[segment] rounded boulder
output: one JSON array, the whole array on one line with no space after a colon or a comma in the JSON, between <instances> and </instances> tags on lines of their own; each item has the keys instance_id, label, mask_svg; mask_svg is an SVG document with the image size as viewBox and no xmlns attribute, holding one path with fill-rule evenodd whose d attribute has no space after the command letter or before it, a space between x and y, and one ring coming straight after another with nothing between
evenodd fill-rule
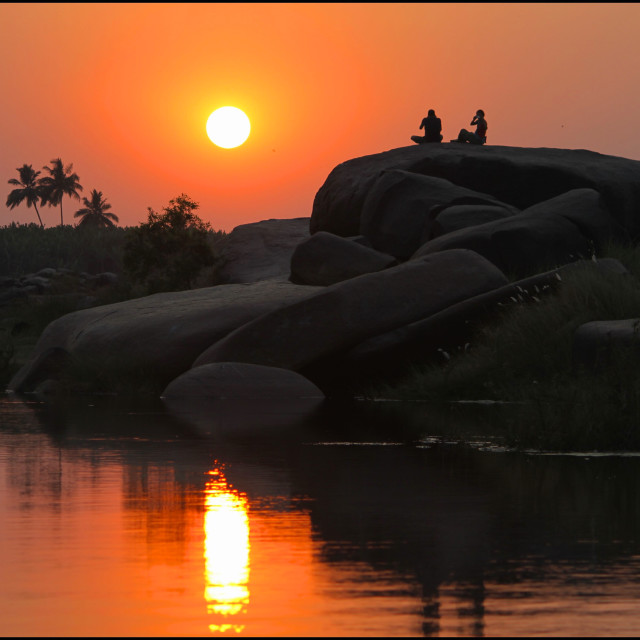
<instances>
[{"instance_id":1,"label":"rounded boulder","mask_svg":"<svg viewBox=\"0 0 640 640\"><path fill-rule=\"evenodd\" d=\"M314 384L299 374L291 370L254 364L231 362L218 362L195 367L180 375L168 385L162 395L163 399L170 401L179 399L244 400L260 399L275 400L284 400L304 398L322 399L324 395Z\"/></svg>"},{"instance_id":2,"label":"rounded boulder","mask_svg":"<svg viewBox=\"0 0 640 640\"><path fill-rule=\"evenodd\" d=\"M297 284L320 285L326 286L365 274L380 271L396 264L396 259L392 256L377 251L357 242L326 232L318 232L297 246L291 258L291 271L290 280Z\"/></svg>"}]
</instances>

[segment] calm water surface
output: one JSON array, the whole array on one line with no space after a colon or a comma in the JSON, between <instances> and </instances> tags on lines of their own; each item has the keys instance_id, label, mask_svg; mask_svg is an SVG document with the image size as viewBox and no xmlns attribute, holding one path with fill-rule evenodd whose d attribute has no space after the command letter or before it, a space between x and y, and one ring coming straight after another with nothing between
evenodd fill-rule
<instances>
[{"instance_id":1,"label":"calm water surface","mask_svg":"<svg viewBox=\"0 0 640 640\"><path fill-rule=\"evenodd\" d=\"M229 410L190 421L169 416L161 406L128 406L109 398L87 398L64 404L24 401L4 395L0 400L0 629L2 636L412 636L637 635L640 630L640 458L632 456L536 455L442 442L431 438L429 412L424 410L424 438L407 437L397 415L363 413L355 408L317 414L303 424L276 434ZM254 407L253 415L267 415L263 407Z\"/></svg>"}]
</instances>

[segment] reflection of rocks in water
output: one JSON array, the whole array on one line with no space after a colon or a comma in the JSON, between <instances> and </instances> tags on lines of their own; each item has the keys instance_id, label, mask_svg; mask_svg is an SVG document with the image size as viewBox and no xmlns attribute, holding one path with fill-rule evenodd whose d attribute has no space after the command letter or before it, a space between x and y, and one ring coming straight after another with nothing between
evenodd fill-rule
<instances>
[{"instance_id":1,"label":"reflection of rocks in water","mask_svg":"<svg viewBox=\"0 0 640 640\"><path fill-rule=\"evenodd\" d=\"M363 432L373 436L383 434L393 435L405 442L429 442L433 441L474 443L481 442L500 444L499 431L494 423L495 407L489 405L456 403L435 403L390 401L362 401L343 405L351 408L343 420L346 426L348 420Z\"/></svg>"},{"instance_id":2,"label":"reflection of rocks in water","mask_svg":"<svg viewBox=\"0 0 640 640\"><path fill-rule=\"evenodd\" d=\"M65 443L71 441L90 441L96 438L107 438L115 445L119 437L125 439L155 437L160 438L178 436L181 431L174 420L167 416L160 402L152 397L137 397L133 398L111 395L90 395L77 397L60 395L58 396L46 396L46 399L30 405L42 426L58 443Z\"/></svg>"},{"instance_id":3,"label":"reflection of rocks in water","mask_svg":"<svg viewBox=\"0 0 640 640\"><path fill-rule=\"evenodd\" d=\"M32 418L32 429L41 429L57 447L86 457L97 466L103 463L105 451L110 453L125 466L130 501L146 497L139 492L148 490L150 484L143 477L151 469L168 469L173 482L191 491L204 488L203 480L214 465L222 465L233 484L254 495L269 495L281 489L289 495L288 481L282 471L292 453L318 426L312 422L301 422L301 429L286 427L270 430L257 444L259 432L237 432L232 428L209 436L189 422L171 415L160 401L153 398L127 398L112 396L89 396L84 398L49 398L47 402L20 404ZM239 418L229 413L231 427L252 412L244 411ZM159 487L165 482L157 475L151 486ZM268 480L272 470L277 473L278 480Z\"/></svg>"},{"instance_id":4,"label":"reflection of rocks in water","mask_svg":"<svg viewBox=\"0 0 640 640\"><path fill-rule=\"evenodd\" d=\"M295 509L290 500L291 488L288 475L281 470L288 451L286 444L279 440L271 446L265 441L256 452L255 442L239 440L215 442L168 414L161 403L153 400L93 396L82 398L50 398L48 403L17 403L30 418L29 430L36 435L39 448L36 456L32 447L16 458L18 469L12 469L12 475L22 486L22 494L34 478L38 479L38 493L51 484L51 500L59 503L61 492L70 490L77 470L88 463L92 476L101 477L113 465L121 466L122 498L127 536L132 543L143 543L149 563L175 565L185 561L193 528L201 528L205 510L205 491L212 472L217 471L228 479L230 487L237 487L253 501L269 499L269 503L283 509ZM59 450L52 455L51 443Z\"/></svg>"},{"instance_id":5,"label":"reflection of rocks in water","mask_svg":"<svg viewBox=\"0 0 640 640\"><path fill-rule=\"evenodd\" d=\"M464 634L473 635L481 628L482 606L484 597L483 574L491 559L491 542L500 536L491 483L480 483L474 473L473 452L459 447L436 448L432 451L402 446L335 447L317 446L309 449L299 467L301 491L312 496L311 520L324 542L322 553L326 562L334 563L367 562L379 570L414 576L423 587L425 635L437 634L440 629L440 589L445 584L455 583L457 590L455 596L460 608L467 610ZM332 477L329 483L326 478L329 468Z\"/></svg>"},{"instance_id":6,"label":"reflection of rocks in water","mask_svg":"<svg viewBox=\"0 0 640 640\"><path fill-rule=\"evenodd\" d=\"M204 435L213 438L248 438L270 438L291 435L295 437L297 428L303 429L306 421L318 407L318 400L295 399L286 401L276 400L231 400L195 401L187 407L173 408L175 415Z\"/></svg>"},{"instance_id":7,"label":"reflection of rocks in water","mask_svg":"<svg viewBox=\"0 0 640 640\"><path fill-rule=\"evenodd\" d=\"M415 576L422 586L425 606L425 634L439 633L443 602L451 609L454 600L458 617L466 619L463 635L481 635L486 583L521 583L528 580L547 581L558 561L564 563L569 571L594 572L601 561L613 568L640 551L637 536L640 520L637 499L640 489L637 459L530 456L523 454L482 452L459 446L437 445L430 449L398 446L307 446L297 468L294 485L300 494L312 496L310 517L323 543L322 558L331 563L367 562L376 568Z\"/></svg>"},{"instance_id":8,"label":"reflection of rocks in water","mask_svg":"<svg viewBox=\"0 0 640 640\"><path fill-rule=\"evenodd\" d=\"M271 438L289 435L295 438L304 427L308 420L318 408L319 401L315 399L270 400L266 399L247 400L230 399L226 400L197 400L181 406L170 405L170 409L175 416L203 435L213 439L222 438Z\"/></svg>"},{"instance_id":9,"label":"reflection of rocks in water","mask_svg":"<svg viewBox=\"0 0 640 640\"><path fill-rule=\"evenodd\" d=\"M328 446L307 447L303 452L304 460L298 469L301 492L314 497L312 515L326 540L323 553L330 561L341 561L343 552L350 556L357 550L363 560L415 570L434 588L459 570L464 575L485 565L488 548L486 543L491 531L491 513L494 508L491 486L479 483L473 471L473 452L455 447L437 448L433 451L401 446ZM393 543L401 542L406 554L398 555ZM352 550L344 541L356 543ZM328 469L332 480L327 482Z\"/></svg>"}]
</instances>

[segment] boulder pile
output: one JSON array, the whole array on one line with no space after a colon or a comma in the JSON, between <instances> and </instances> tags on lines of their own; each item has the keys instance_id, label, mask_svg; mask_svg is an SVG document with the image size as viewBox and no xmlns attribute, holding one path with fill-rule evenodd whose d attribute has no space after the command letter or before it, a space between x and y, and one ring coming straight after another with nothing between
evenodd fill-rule
<instances>
[{"instance_id":1,"label":"boulder pile","mask_svg":"<svg viewBox=\"0 0 640 640\"><path fill-rule=\"evenodd\" d=\"M74 312L49 324L38 342L32 358L10 382L9 389L16 392L42 391L76 362L90 368L127 372L151 378L166 387L165 400L173 407L193 403L195 397L219 401L231 392L235 403L272 394L295 399L335 394L373 379L383 379L416 358L428 358L444 346L463 344L475 327L506 301L542 295L559 284L561 271L572 268L607 269L625 278L625 268L614 260L598 260L602 247L610 240L636 240L640 234L640 162L585 151L443 144L406 147L351 160L335 167L317 193L310 217L242 225L231 232L224 285L162 294Z\"/></svg>"},{"instance_id":2,"label":"boulder pile","mask_svg":"<svg viewBox=\"0 0 640 640\"><path fill-rule=\"evenodd\" d=\"M311 222L311 233L323 230L343 236L359 235L365 204L376 183L389 171L401 171L416 175L444 179L460 187L476 192L479 198L492 198L521 211L574 189L590 188L600 193L611 216L635 238L640 232L640 162L584 150L462 145L458 143L413 145L350 160L335 167L315 196ZM425 199L424 193L417 193L418 198ZM457 204L451 199L447 206Z\"/></svg>"}]
</instances>

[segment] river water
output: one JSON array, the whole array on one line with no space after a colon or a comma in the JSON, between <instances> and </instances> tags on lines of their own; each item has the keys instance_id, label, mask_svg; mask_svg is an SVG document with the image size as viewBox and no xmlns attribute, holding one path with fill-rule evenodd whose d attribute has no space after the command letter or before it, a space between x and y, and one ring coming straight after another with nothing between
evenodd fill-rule
<instances>
[{"instance_id":1,"label":"river water","mask_svg":"<svg viewBox=\"0 0 640 640\"><path fill-rule=\"evenodd\" d=\"M210 411L191 421L169 415L160 404L98 397L48 402L0 397L0 632L3 636L577 636L636 636L640 630L640 458L633 455L544 455L506 451L486 443L464 444L433 436L429 410L425 407L422 433L408 432L399 414L357 404L318 413L278 430L272 426L282 415L257 406L239 419L233 407L218 415ZM265 427L247 416L266 415Z\"/></svg>"}]
</instances>

